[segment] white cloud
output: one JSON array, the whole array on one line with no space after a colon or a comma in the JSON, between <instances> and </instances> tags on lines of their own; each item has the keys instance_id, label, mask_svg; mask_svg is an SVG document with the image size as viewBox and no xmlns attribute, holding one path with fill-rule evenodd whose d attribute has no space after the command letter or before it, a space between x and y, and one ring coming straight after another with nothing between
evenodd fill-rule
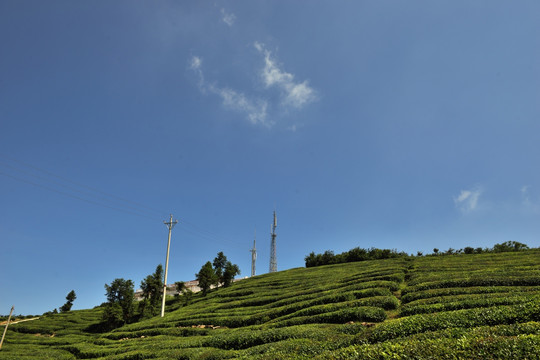
<instances>
[{"instance_id":1,"label":"white cloud","mask_svg":"<svg viewBox=\"0 0 540 360\"><path fill-rule=\"evenodd\" d=\"M202 65L202 61L200 57L194 56L193 56L190 63L190 68L194 70L199 69L200 69L201 65Z\"/></svg>"},{"instance_id":2,"label":"white cloud","mask_svg":"<svg viewBox=\"0 0 540 360\"><path fill-rule=\"evenodd\" d=\"M228 25L229 26L231 26L235 23L236 17L233 13L227 13L222 7L221 11L222 17L222 21Z\"/></svg>"},{"instance_id":3,"label":"white cloud","mask_svg":"<svg viewBox=\"0 0 540 360\"><path fill-rule=\"evenodd\" d=\"M254 46L260 53L264 55L265 65L261 72L261 76L266 87L276 86L282 90L283 104L296 108L300 108L316 99L316 93L314 89L309 86L307 81L301 82L294 82L294 75L281 70L276 63L272 56L271 52L265 48L264 44L255 41Z\"/></svg>"},{"instance_id":4,"label":"white cloud","mask_svg":"<svg viewBox=\"0 0 540 360\"><path fill-rule=\"evenodd\" d=\"M221 99L224 106L239 112L244 113L249 121L254 124L261 124L268 127L272 126L274 124L267 120L267 109L268 105L266 101L261 99L253 99L249 98L245 95L230 88L217 86L214 84L208 84L206 83L202 69L202 59L196 56L193 56L190 61L189 68L197 74L199 79L198 87L201 92L205 94L209 92L218 95Z\"/></svg>"},{"instance_id":5,"label":"white cloud","mask_svg":"<svg viewBox=\"0 0 540 360\"><path fill-rule=\"evenodd\" d=\"M536 196L532 196L531 191L531 186L527 185L526 186L522 186L520 190L521 194L521 209L527 212L535 214L539 214L540 212L540 205Z\"/></svg>"},{"instance_id":6,"label":"white cloud","mask_svg":"<svg viewBox=\"0 0 540 360\"><path fill-rule=\"evenodd\" d=\"M474 190L462 190L458 197L454 197L454 203L461 211L466 212L474 211L477 207L479 198L482 192L481 189L476 189Z\"/></svg>"},{"instance_id":7,"label":"white cloud","mask_svg":"<svg viewBox=\"0 0 540 360\"><path fill-rule=\"evenodd\" d=\"M202 64L202 60L201 58L193 55L190 61L189 68L190 69L197 74L198 78L198 86L200 91L204 93L206 93L205 83L204 76L201 69Z\"/></svg>"},{"instance_id":8,"label":"white cloud","mask_svg":"<svg viewBox=\"0 0 540 360\"><path fill-rule=\"evenodd\" d=\"M246 97L243 93L239 93L232 89L228 88L220 88L212 85L208 88L214 93L221 97L224 106L245 113L249 121L254 124L261 124L267 126L273 125L267 121L267 102L261 99L253 100Z\"/></svg>"},{"instance_id":9,"label":"white cloud","mask_svg":"<svg viewBox=\"0 0 540 360\"><path fill-rule=\"evenodd\" d=\"M521 191L522 196L522 200L524 204L530 204L530 199L529 192L530 186L522 186Z\"/></svg>"},{"instance_id":10,"label":"white cloud","mask_svg":"<svg viewBox=\"0 0 540 360\"><path fill-rule=\"evenodd\" d=\"M260 71L260 76L266 88L276 87L279 91L279 98L272 100L272 96L267 97L271 100L260 97L249 96L242 92L231 88L227 86L219 86L206 80L204 74L202 66L203 60L197 56L192 56L189 61L188 68L196 74L198 78L198 86L200 91L205 94L211 93L220 97L224 106L228 108L244 114L249 121L254 124L260 124L269 127L273 126L276 122L268 120L268 108L284 110L285 114L289 108L293 108L300 109L309 103L315 101L317 97L316 91L309 85L307 80L302 82L296 81L293 74L283 71L272 57L272 53L261 43L255 41L254 46L258 52L264 56L264 66ZM224 21L227 19L234 21L234 14L227 14L223 8ZM294 124L286 129L295 132L299 127Z\"/></svg>"}]
</instances>

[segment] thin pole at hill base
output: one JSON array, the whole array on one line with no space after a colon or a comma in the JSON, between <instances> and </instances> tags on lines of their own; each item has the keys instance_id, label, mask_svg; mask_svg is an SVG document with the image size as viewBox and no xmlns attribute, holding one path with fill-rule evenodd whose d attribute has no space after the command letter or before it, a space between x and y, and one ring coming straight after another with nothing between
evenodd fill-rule
<instances>
[{"instance_id":1,"label":"thin pole at hill base","mask_svg":"<svg viewBox=\"0 0 540 360\"><path fill-rule=\"evenodd\" d=\"M8 325L9 327L10 320L12 316L12 314L14 310L14 306L12 306L7 322L3 333L2 338L0 342L0 348L1 350L4 340L7 331Z\"/></svg>"}]
</instances>

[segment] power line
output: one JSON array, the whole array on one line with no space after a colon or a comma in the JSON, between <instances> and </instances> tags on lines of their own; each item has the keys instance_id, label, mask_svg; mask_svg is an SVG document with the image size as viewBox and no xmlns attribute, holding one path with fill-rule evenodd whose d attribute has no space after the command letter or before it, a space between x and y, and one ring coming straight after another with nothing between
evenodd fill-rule
<instances>
[{"instance_id":1,"label":"power line","mask_svg":"<svg viewBox=\"0 0 540 360\"><path fill-rule=\"evenodd\" d=\"M9 169L23 175L19 176L0 171L0 174L15 180L35 186L68 197L91 204L115 210L124 213L148 219L154 221L158 221L158 215L165 213L154 208L141 203L123 198L103 191L94 187L79 183L54 173L48 170L43 169L13 158L0 153L0 157L17 164L15 166L4 161L0 161L0 166ZM195 236L205 240L220 244L226 243L238 247L243 246L242 243L225 238L209 230L203 228L191 222L183 220L181 224L183 229ZM29 176L40 181L34 181L27 179ZM36 170L39 173L35 173L28 169ZM95 196L99 194L102 196Z\"/></svg>"},{"instance_id":2,"label":"power line","mask_svg":"<svg viewBox=\"0 0 540 360\"><path fill-rule=\"evenodd\" d=\"M215 233L207 229L202 228L186 220L182 220L182 225L186 226L191 227L193 231L197 232L210 239L214 239L214 240L219 242L223 241L240 246L244 246L244 242L235 241L230 239L224 238L222 236Z\"/></svg>"},{"instance_id":3,"label":"power line","mask_svg":"<svg viewBox=\"0 0 540 360\"><path fill-rule=\"evenodd\" d=\"M123 209L116 207L104 204L94 201L82 198L78 196L61 191L24 179L18 178L9 174L4 173L0 171L0 174L13 179L46 189L50 191L82 201L92 204L104 207L118 211L146 218L155 221L155 219L141 214L130 211L127 211Z\"/></svg>"},{"instance_id":4,"label":"power line","mask_svg":"<svg viewBox=\"0 0 540 360\"><path fill-rule=\"evenodd\" d=\"M228 239L211 237L205 234L183 226L183 222L181 222L180 225L184 231L191 234L196 237L199 238L218 244L222 245L226 243L231 246L234 246L238 248L242 248L243 247L240 243L229 240Z\"/></svg>"},{"instance_id":5,"label":"power line","mask_svg":"<svg viewBox=\"0 0 540 360\"><path fill-rule=\"evenodd\" d=\"M96 188L83 184L74 181L52 172L35 166L24 162L20 160L10 157L0 153L0 157L24 166L38 171L61 180L72 184L92 191L115 199L123 202L130 203L139 207L145 208L154 212L161 216L164 212L152 207L148 206L144 204L120 197L116 195L108 193ZM24 170L17 170L21 172L24 172ZM62 184L61 184L61 186L67 186ZM13 168L13 166L7 165Z\"/></svg>"},{"instance_id":6,"label":"power line","mask_svg":"<svg viewBox=\"0 0 540 360\"><path fill-rule=\"evenodd\" d=\"M24 170L19 169L11 165L0 162L1 166L7 167L27 176L42 180L50 185L59 186L60 188L69 189L70 191L88 196L95 197L94 193L87 191L78 189L72 186L64 184L55 180L52 180L42 176L34 174ZM11 177L17 180L22 181L54 191L80 200L81 198L77 196L42 185L26 180L12 176ZM154 213L152 213L134 206L122 204L121 205L117 204L115 205L111 205L115 208L121 207L149 215ZM114 203L115 201L103 196L100 196L97 198L106 202ZM93 200L92 203L97 204L97 200ZM106 205L104 206L110 207L110 205ZM9 175L3 173L4 175L9 176Z\"/></svg>"}]
</instances>

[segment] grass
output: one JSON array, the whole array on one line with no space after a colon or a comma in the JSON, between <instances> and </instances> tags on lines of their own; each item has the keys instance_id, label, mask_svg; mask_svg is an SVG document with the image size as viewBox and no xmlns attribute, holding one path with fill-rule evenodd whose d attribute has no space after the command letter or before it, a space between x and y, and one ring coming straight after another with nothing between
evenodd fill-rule
<instances>
[{"instance_id":1,"label":"grass","mask_svg":"<svg viewBox=\"0 0 540 360\"><path fill-rule=\"evenodd\" d=\"M538 359L540 352L540 249L511 253L416 257L379 260L295 269L257 276L211 292L205 297L196 293L191 303L184 307L180 299L167 299L167 315L127 325L106 333L96 332L103 309L97 308L47 316L42 319L10 325L0 359L226 359L230 358L251 359L412 359L416 358L479 359Z\"/></svg>"}]
</instances>

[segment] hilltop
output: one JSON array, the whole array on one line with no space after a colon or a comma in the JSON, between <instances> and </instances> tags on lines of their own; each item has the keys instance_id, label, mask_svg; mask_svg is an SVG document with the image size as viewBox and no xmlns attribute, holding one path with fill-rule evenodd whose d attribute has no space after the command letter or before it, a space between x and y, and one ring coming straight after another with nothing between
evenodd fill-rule
<instances>
[{"instance_id":1,"label":"hilltop","mask_svg":"<svg viewBox=\"0 0 540 360\"><path fill-rule=\"evenodd\" d=\"M254 277L210 292L205 298L198 292L187 305L180 297L167 299L167 315L127 325L101 334L98 327L103 311L101 307L47 316L40 319L10 326L0 359L211 359L244 358L278 359L293 358L308 359L465 358L484 359L537 358L540 353L540 248L506 253L464 254L445 256L404 257L293 269Z\"/></svg>"}]
</instances>

